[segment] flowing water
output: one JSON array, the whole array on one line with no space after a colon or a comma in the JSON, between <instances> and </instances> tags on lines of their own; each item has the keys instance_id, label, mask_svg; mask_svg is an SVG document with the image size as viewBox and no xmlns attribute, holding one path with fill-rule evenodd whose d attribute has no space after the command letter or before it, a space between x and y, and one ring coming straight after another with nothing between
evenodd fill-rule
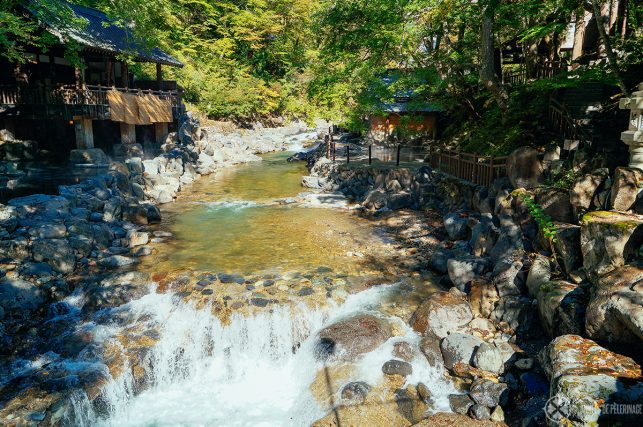
<instances>
[{"instance_id":1,"label":"flowing water","mask_svg":"<svg viewBox=\"0 0 643 427\"><path fill-rule=\"evenodd\" d=\"M95 326L95 339L103 344L123 346L124 327L154 338L154 346L144 355L147 389L138 394L134 367L124 358L119 375L112 375L93 406L83 392L75 397L68 419L72 425L129 426L307 426L327 413L331 407L317 397L311 386L326 366L315 358L316 332L333 321L357 313L370 313L395 325L396 335L357 362L345 379L375 384L382 380L381 365L390 358L394 343L402 340L416 344L420 338L402 320L383 308L403 303L408 297L404 283L392 283L350 295L344 291L323 300L305 300L294 295L287 303L275 304L270 309L248 313L235 312L225 321L214 315L210 305L197 306L194 302L154 290L147 296L107 313L107 318L120 319ZM339 280L379 271L364 254L386 243L367 221L347 211L311 208L294 204L279 204L278 200L295 196L301 191L300 176L306 172L302 164L285 163L287 154L267 155L263 162L239 167L202 180L164 212L166 220L163 227L175 235L171 241L156 245L158 253L139 267L150 272L175 272L190 269L201 272L287 275L293 272L330 271ZM413 360L413 375L407 378L407 385L422 382L430 386L435 401L434 410L449 410L446 396L455 389L443 379L441 370L430 366L421 354Z\"/></svg>"}]
</instances>

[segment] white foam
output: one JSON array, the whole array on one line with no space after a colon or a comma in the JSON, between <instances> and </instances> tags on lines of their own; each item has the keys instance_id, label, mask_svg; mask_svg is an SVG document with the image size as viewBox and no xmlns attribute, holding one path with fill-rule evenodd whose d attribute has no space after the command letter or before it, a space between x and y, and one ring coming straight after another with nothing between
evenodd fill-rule
<instances>
[{"instance_id":1,"label":"white foam","mask_svg":"<svg viewBox=\"0 0 643 427\"><path fill-rule=\"evenodd\" d=\"M304 426L323 416L330 408L320 408L308 388L323 365L314 358L315 332L331 322L361 312L369 312L381 316L377 309L381 300L395 286L383 286L349 296L344 303L311 309L304 304L277 306L249 317L235 313L228 325L222 324L207 308L199 310L168 295L151 294L125 306L131 316L128 322L144 322L147 327L159 326L160 340L151 352L149 367L150 389L135 397L130 367L123 369L124 374L105 387L102 398L111 413L108 419L99 418L88 406L89 402L81 396L75 398L72 417L74 425L125 426ZM375 351L363 358L354 374L355 378L373 382L381 378L381 365L391 358L391 350L395 339L391 339ZM422 357L414 362L414 372L408 383L425 382L436 395L452 391L441 376L441 370L430 367ZM418 336L399 319L392 318L408 333L404 339L419 340Z\"/></svg>"}]
</instances>

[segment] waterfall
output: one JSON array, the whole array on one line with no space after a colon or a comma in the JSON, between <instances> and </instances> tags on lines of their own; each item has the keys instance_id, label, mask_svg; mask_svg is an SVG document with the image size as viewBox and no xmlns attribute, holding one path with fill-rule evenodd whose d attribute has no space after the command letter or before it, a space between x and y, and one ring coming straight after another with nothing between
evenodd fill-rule
<instances>
[{"instance_id":1,"label":"waterfall","mask_svg":"<svg viewBox=\"0 0 643 427\"><path fill-rule=\"evenodd\" d=\"M199 310L171 295L153 293L122 308L131 317L126 324L139 323L158 329L159 339L149 355L148 378L149 388L136 396L130 367L103 388L101 398L107 409L108 417L95 415L86 396L75 395L70 416L73 425L104 426L306 426L326 413L329 408L320 408L309 388L322 365L314 357L315 333L329 322L357 312L375 312L383 295L392 290L394 286L384 286L349 296L344 303L313 309L304 304L282 305L247 317L235 312L227 324L223 324L208 308ZM381 364L391 358L392 338L379 349L366 356L355 373L357 379L381 376ZM420 367L414 375L435 377L436 383L442 381L440 371L427 367ZM420 339L413 332L409 331L408 339Z\"/></svg>"}]
</instances>

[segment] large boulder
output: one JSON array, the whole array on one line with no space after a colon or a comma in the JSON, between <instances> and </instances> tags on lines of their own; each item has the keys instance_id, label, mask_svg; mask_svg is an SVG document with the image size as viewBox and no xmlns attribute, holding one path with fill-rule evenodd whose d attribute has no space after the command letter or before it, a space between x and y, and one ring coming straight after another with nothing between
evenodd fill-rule
<instances>
[{"instance_id":1,"label":"large boulder","mask_svg":"<svg viewBox=\"0 0 643 427\"><path fill-rule=\"evenodd\" d=\"M504 360L501 351L494 345L489 343L483 342L478 348L473 357L473 365L480 369L498 374L504 370ZM497 405L489 405L491 406L496 406Z\"/></svg>"},{"instance_id":2,"label":"large boulder","mask_svg":"<svg viewBox=\"0 0 643 427\"><path fill-rule=\"evenodd\" d=\"M450 213L445 216L443 220L444 226L446 230L450 240L454 241L467 239L469 230L467 217L462 216L457 213Z\"/></svg>"},{"instance_id":3,"label":"large boulder","mask_svg":"<svg viewBox=\"0 0 643 427\"><path fill-rule=\"evenodd\" d=\"M560 265L564 270L564 272L568 274L582 267L581 232L580 226L562 223L556 223L556 237L553 244L556 255Z\"/></svg>"},{"instance_id":4,"label":"large boulder","mask_svg":"<svg viewBox=\"0 0 643 427\"><path fill-rule=\"evenodd\" d=\"M596 283L599 277L611 272L624 265L627 261L638 257L639 249L643 243L643 216L623 213L602 211L596 211L584 215L581 224L581 248L583 256L583 266L590 280Z\"/></svg>"},{"instance_id":5,"label":"large boulder","mask_svg":"<svg viewBox=\"0 0 643 427\"><path fill-rule=\"evenodd\" d=\"M565 223L569 223L573 221L574 217L570 200L569 190L554 188L543 188L535 191L536 195L535 200L547 215L552 218L552 220Z\"/></svg>"},{"instance_id":6,"label":"large boulder","mask_svg":"<svg viewBox=\"0 0 643 427\"><path fill-rule=\"evenodd\" d=\"M75 149L71 151L69 159L72 164L87 165L101 166L105 166L109 165L110 161L108 157L101 148L91 148L89 149Z\"/></svg>"},{"instance_id":7,"label":"large boulder","mask_svg":"<svg viewBox=\"0 0 643 427\"><path fill-rule=\"evenodd\" d=\"M363 354L372 351L386 341L391 335L391 330L389 325L379 318L369 315L358 315L348 319L337 322L321 330L318 335L319 339L316 348L317 357L322 360L330 358L343 361L353 361Z\"/></svg>"},{"instance_id":8,"label":"large boulder","mask_svg":"<svg viewBox=\"0 0 643 427\"><path fill-rule=\"evenodd\" d=\"M35 261L40 262L46 262L56 271L62 273L69 273L74 272L76 260L74 251L69 243L66 239L37 239L32 242L32 254Z\"/></svg>"},{"instance_id":9,"label":"large boulder","mask_svg":"<svg viewBox=\"0 0 643 427\"><path fill-rule=\"evenodd\" d=\"M643 402L643 382L641 382L641 367L630 358L612 352L600 346L594 341L575 335L563 335L553 340L543 351L541 355L542 365L551 383L550 392L552 398L556 398L569 421L569 425L598 425L602 405L614 403L621 404L633 404ZM635 425L636 415L624 425Z\"/></svg>"},{"instance_id":10,"label":"large boulder","mask_svg":"<svg viewBox=\"0 0 643 427\"><path fill-rule=\"evenodd\" d=\"M512 152L507 159L507 174L511 183L514 188L521 188L530 189L535 187L539 184L543 170L538 151L530 147L520 147Z\"/></svg>"},{"instance_id":11,"label":"large boulder","mask_svg":"<svg viewBox=\"0 0 643 427\"><path fill-rule=\"evenodd\" d=\"M579 212L587 211L592 205L595 196L609 176L609 169L603 168L582 176L577 179L569 192L570 201L572 206Z\"/></svg>"},{"instance_id":12,"label":"large boulder","mask_svg":"<svg viewBox=\"0 0 643 427\"><path fill-rule=\"evenodd\" d=\"M433 294L425 301L421 304L411 318L410 323L414 330L423 335L429 335L434 334L441 338L446 336L448 332L463 329L473 318L471 308L464 295L456 290L452 290L448 292L437 292Z\"/></svg>"},{"instance_id":13,"label":"large boulder","mask_svg":"<svg viewBox=\"0 0 643 427\"><path fill-rule=\"evenodd\" d=\"M581 334L584 332L585 310L587 302L587 296L583 288L571 283L560 280L545 283L541 285L537 295L538 306L541 322L550 336L556 336L564 334Z\"/></svg>"},{"instance_id":14,"label":"large boulder","mask_svg":"<svg viewBox=\"0 0 643 427\"><path fill-rule=\"evenodd\" d=\"M472 365L474 360L473 358L474 354L480 345L484 343L481 339L471 335L460 333L452 333L443 339L440 346L444 360L445 368L452 369L456 363L461 363L469 365Z\"/></svg>"},{"instance_id":15,"label":"large boulder","mask_svg":"<svg viewBox=\"0 0 643 427\"><path fill-rule=\"evenodd\" d=\"M529 272L527 276L526 285L529 296L536 298L542 285L547 283L550 281L552 274L552 267L550 259L541 255L537 255L533 260Z\"/></svg>"},{"instance_id":16,"label":"large boulder","mask_svg":"<svg viewBox=\"0 0 643 427\"><path fill-rule=\"evenodd\" d=\"M600 278L596 284L592 287L590 300L587 307L585 328L589 337L597 340L622 344L635 344L640 346L643 342L643 286L643 267L634 265L626 265Z\"/></svg>"},{"instance_id":17,"label":"large boulder","mask_svg":"<svg viewBox=\"0 0 643 427\"><path fill-rule=\"evenodd\" d=\"M507 258L499 261L494 267L493 272L493 283L497 290L500 297L504 297L510 295L521 295L524 288L525 278L526 274L523 270L523 262L518 259Z\"/></svg>"},{"instance_id":18,"label":"large boulder","mask_svg":"<svg viewBox=\"0 0 643 427\"><path fill-rule=\"evenodd\" d=\"M616 169L611 192L610 205L612 209L619 211L628 211L634 208L637 198L643 187L643 170L636 168L625 168L621 167Z\"/></svg>"},{"instance_id":19,"label":"large boulder","mask_svg":"<svg viewBox=\"0 0 643 427\"><path fill-rule=\"evenodd\" d=\"M490 214L483 214L478 221L474 223L471 229L471 237L469 240L469 244L473 251L473 255L478 256L482 256L489 253L495 245L499 235L499 230L493 222L492 215Z\"/></svg>"}]
</instances>

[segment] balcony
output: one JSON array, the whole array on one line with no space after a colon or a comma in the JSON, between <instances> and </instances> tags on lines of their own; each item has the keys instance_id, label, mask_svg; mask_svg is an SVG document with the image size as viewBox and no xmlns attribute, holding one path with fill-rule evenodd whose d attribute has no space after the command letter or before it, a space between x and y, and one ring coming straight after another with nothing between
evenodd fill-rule
<instances>
[{"instance_id":1,"label":"balcony","mask_svg":"<svg viewBox=\"0 0 643 427\"><path fill-rule=\"evenodd\" d=\"M146 85L144 81L140 83L146 88L119 88L95 85L83 85L79 87L72 85L47 86L41 85L0 85L0 116L29 119L49 119L70 120L77 116L99 120L111 120L111 114L107 96L108 92L115 90L124 93L139 95L153 95L170 102L175 120L186 111L181 99L181 92L175 82L152 82L154 85ZM153 86L165 88L169 90L155 90Z\"/></svg>"}]
</instances>

